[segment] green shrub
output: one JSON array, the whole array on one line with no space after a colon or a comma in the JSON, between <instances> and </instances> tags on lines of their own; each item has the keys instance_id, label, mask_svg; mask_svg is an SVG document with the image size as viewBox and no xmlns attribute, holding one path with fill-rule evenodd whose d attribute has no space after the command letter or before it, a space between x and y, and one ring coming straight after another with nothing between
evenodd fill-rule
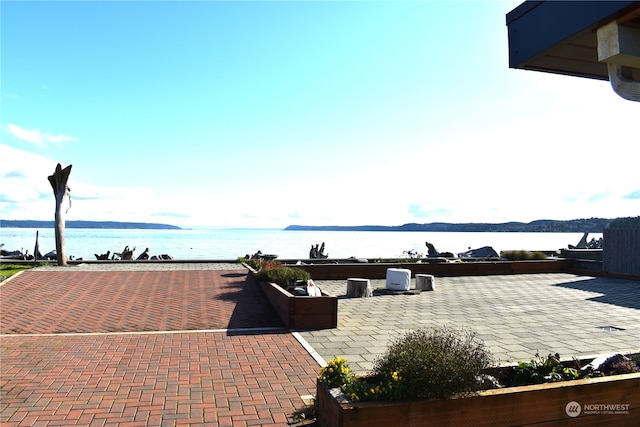
<instances>
[{"instance_id":1,"label":"green shrub","mask_svg":"<svg viewBox=\"0 0 640 427\"><path fill-rule=\"evenodd\" d=\"M530 253L530 259L535 260L543 260L547 259L547 255L543 252L539 251L535 251Z\"/></svg>"},{"instance_id":2,"label":"green shrub","mask_svg":"<svg viewBox=\"0 0 640 427\"><path fill-rule=\"evenodd\" d=\"M253 270L258 271L260 268L260 259L254 258L239 257L236 262L243 263L244 263L253 269Z\"/></svg>"},{"instance_id":3,"label":"green shrub","mask_svg":"<svg viewBox=\"0 0 640 427\"><path fill-rule=\"evenodd\" d=\"M296 280L301 280L308 281L311 277L307 271L297 268L279 266L281 267L269 268L262 268L256 275L257 280L275 283L286 289L290 288Z\"/></svg>"},{"instance_id":4,"label":"green shrub","mask_svg":"<svg viewBox=\"0 0 640 427\"><path fill-rule=\"evenodd\" d=\"M549 354L545 359L536 354L536 359L533 359L529 362L519 362L517 367L514 368L515 372L515 376L513 380L513 385L526 385L577 379L581 376L577 368L567 367L561 364L559 353Z\"/></svg>"},{"instance_id":5,"label":"green shrub","mask_svg":"<svg viewBox=\"0 0 640 427\"><path fill-rule=\"evenodd\" d=\"M500 256L510 261L529 260L543 260L547 258L545 253L540 251L534 251L534 252L522 250L511 250L507 251L501 251Z\"/></svg>"},{"instance_id":6,"label":"green shrub","mask_svg":"<svg viewBox=\"0 0 640 427\"><path fill-rule=\"evenodd\" d=\"M384 355L374 363L374 376L381 378L381 384L395 384L394 394L396 399L417 398L445 398L468 394L478 390L479 386L477 379L483 369L488 368L492 360L490 353L474 332L444 328L412 331L402 336L391 343Z\"/></svg>"}]
</instances>

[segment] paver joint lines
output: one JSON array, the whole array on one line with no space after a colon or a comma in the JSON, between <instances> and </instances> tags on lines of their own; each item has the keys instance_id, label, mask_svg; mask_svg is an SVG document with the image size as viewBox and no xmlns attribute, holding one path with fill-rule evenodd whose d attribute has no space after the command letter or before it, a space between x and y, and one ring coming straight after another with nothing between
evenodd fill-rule
<instances>
[{"instance_id":1,"label":"paver joint lines","mask_svg":"<svg viewBox=\"0 0 640 427\"><path fill-rule=\"evenodd\" d=\"M143 411L145 420L177 418L200 423L220 416L258 418L258 414L273 413L272 419L294 411L299 395L310 393L313 389L317 366L289 333L262 335L230 335L204 332L171 335L148 334L87 336L11 336L2 338L3 367L2 378L2 423L11 423L33 415L39 421L53 421L50 417L61 417L70 424L81 424L82 417L109 418L113 422L135 422ZM273 364L274 360L287 360L286 364Z\"/></svg>"},{"instance_id":2,"label":"paver joint lines","mask_svg":"<svg viewBox=\"0 0 640 427\"><path fill-rule=\"evenodd\" d=\"M318 366L291 334L284 330L277 316L245 269L218 270L211 268L187 269L176 271L139 271L131 269L108 272L103 269L33 270L25 272L0 288L2 317L0 324L1 335L2 369L0 373L0 422L4 425L225 425L257 424L286 426L287 416L300 404L299 395L313 393ZM227 332L204 332L38 335L33 333L83 331L90 332L240 328Z\"/></svg>"},{"instance_id":3,"label":"paver joint lines","mask_svg":"<svg viewBox=\"0 0 640 427\"><path fill-rule=\"evenodd\" d=\"M27 271L0 288L2 316L0 320L0 333L6 334L25 333L68 333L156 331L218 329L250 327L276 327L282 324L264 296L246 270L240 271L194 270L170 271L58 271Z\"/></svg>"},{"instance_id":4,"label":"paver joint lines","mask_svg":"<svg viewBox=\"0 0 640 427\"><path fill-rule=\"evenodd\" d=\"M389 295L370 298L343 298L346 292L346 280L315 281L324 290L339 297L338 328L333 330L303 331L299 333L325 360L344 355L350 362L351 368L358 372L370 371L375 359L383 354L390 340L408 330L444 325L474 329L491 351L498 362L508 363L531 359L538 352L542 354L559 352L562 357L570 358L612 352L640 352L640 282L636 281L558 273L492 276L436 277L436 290L415 295ZM617 326L625 330L605 333L599 326ZM375 288L385 287L384 280L372 280L371 285Z\"/></svg>"}]
</instances>

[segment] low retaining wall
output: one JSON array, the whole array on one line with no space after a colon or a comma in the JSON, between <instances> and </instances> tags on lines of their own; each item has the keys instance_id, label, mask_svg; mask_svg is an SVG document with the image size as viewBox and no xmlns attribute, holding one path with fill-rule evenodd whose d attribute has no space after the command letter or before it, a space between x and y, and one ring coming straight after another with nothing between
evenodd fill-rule
<instances>
[{"instance_id":1,"label":"low retaining wall","mask_svg":"<svg viewBox=\"0 0 640 427\"><path fill-rule=\"evenodd\" d=\"M373 263L309 264L295 265L295 267L306 270L314 280L341 280L353 277L360 277L372 279L385 279L387 268L402 268L411 270L413 276L417 274L429 274L442 277L490 275L525 274L571 272L573 265L573 260L562 260L507 261L462 263Z\"/></svg>"},{"instance_id":2,"label":"low retaining wall","mask_svg":"<svg viewBox=\"0 0 640 427\"><path fill-rule=\"evenodd\" d=\"M602 262L603 258L603 249L561 249L561 256L566 259L583 260L597 261Z\"/></svg>"}]
</instances>

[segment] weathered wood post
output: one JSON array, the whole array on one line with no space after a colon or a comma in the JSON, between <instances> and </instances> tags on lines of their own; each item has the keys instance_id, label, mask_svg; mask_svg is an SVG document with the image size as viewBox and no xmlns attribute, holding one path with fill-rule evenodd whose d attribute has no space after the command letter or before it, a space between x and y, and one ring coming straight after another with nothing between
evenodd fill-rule
<instances>
[{"instance_id":1,"label":"weathered wood post","mask_svg":"<svg viewBox=\"0 0 640 427\"><path fill-rule=\"evenodd\" d=\"M353 278L349 278L347 281L347 290L346 297L373 297L373 291L370 285L370 279Z\"/></svg>"},{"instance_id":2,"label":"weathered wood post","mask_svg":"<svg viewBox=\"0 0 640 427\"><path fill-rule=\"evenodd\" d=\"M63 169L58 162L54 174L49 176L48 179L52 186L56 202L55 215L55 234L57 261L59 266L67 266L67 261L64 238L65 230L65 219L64 214L67 212L62 210L62 204L65 196L69 196L70 188L66 185L71 171L72 165L70 165Z\"/></svg>"},{"instance_id":3,"label":"weathered wood post","mask_svg":"<svg viewBox=\"0 0 640 427\"><path fill-rule=\"evenodd\" d=\"M36 231L36 236L34 250L34 259L33 261L35 265L38 261L40 251L39 250L38 235L39 237L39 230Z\"/></svg>"}]
</instances>

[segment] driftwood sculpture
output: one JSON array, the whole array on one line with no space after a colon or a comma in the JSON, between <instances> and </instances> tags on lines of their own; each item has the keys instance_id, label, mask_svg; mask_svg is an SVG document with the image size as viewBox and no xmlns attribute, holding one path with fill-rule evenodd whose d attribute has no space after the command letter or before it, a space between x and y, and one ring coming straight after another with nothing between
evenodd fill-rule
<instances>
[{"instance_id":1,"label":"driftwood sculpture","mask_svg":"<svg viewBox=\"0 0 640 427\"><path fill-rule=\"evenodd\" d=\"M109 250L104 254L94 254L97 260L109 260L110 250Z\"/></svg>"},{"instance_id":2,"label":"driftwood sculpture","mask_svg":"<svg viewBox=\"0 0 640 427\"><path fill-rule=\"evenodd\" d=\"M139 255L136 259L137 260L149 260L150 256L150 249L147 247L144 252Z\"/></svg>"},{"instance_id":3,"label":"driftwood sculpture","mask_svg":"<svg viewBox=\"0 0 640 427\"><path fill-rule=\"evenodd\" d=\"M324 253L325 248L325 244L323 241L321 246L320 247L317 243L314 247L314 245L311 245L311 247L309 257L310 259L321 258L328 258L328 254Z\"/></svg>"},{"instance_id":4,"label":"driftwood sculpture","mask_svg":"<svg viewBox=\"0 0 640 427\"><path fill-rule=\"evenodd\" d=\"M38 256L40 252L39 249L39 244L38 239L39 235L39 231L37 229L36 234L35 244L34 251L34 263L38 260Z\"/></svg>"},{"instance_id":5,"label":"driftwood sculpture","mask_svg":"<svg viewBox=\"0 0 640 427\"><path fill-rule=\"evenodd\" d=\"M130 249L128 245L126 245L122 252L118 253L119 252L114 252L113 255L112 260L133 260L133 252L135 251L136 247L132 249Z\"/></svg>"},{"instance_id":6,"label":"driftwood sculpture","mask_svg":"<svg viewBox=\"0 0 640 427\"><path fill-rule=\"evenodd\" d=\"M65 196L69 196L69 209L71 205L70 190L67 183L71 170L72 164L63 169L58 162L54 174L49 176L48 179L52 186L56 202L55 213L55 234L57 261L59 266L67 266L67 261L64 238L65 230L65 217L66 211L63 211L62 204Z\"/></svg>"}]
</instances>

